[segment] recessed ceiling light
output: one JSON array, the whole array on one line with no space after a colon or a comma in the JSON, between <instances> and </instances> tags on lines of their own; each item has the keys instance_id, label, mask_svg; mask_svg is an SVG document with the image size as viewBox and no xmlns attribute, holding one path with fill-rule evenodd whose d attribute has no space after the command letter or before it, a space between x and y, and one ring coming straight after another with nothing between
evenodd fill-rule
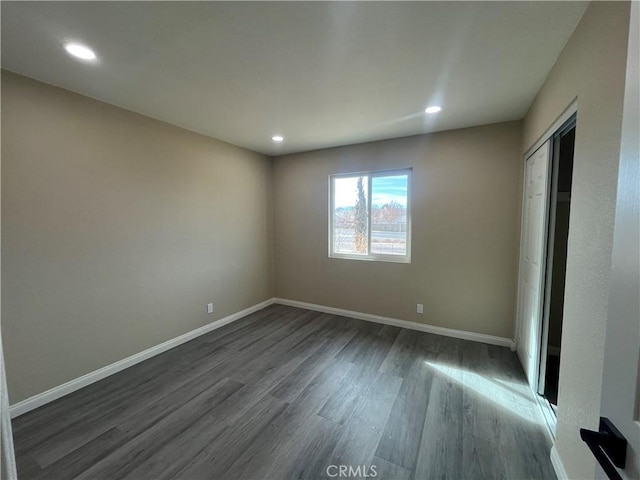
<instances>
[{"instance_id":1,"label":"recessed ceiling light","mask_svg":"<svg viewBox=\"0 0 640 480\"><path fill-rule=\"evenodd\" d=\"M89 48L83 45L76 43L68 43L63 46L67 52L74 57L83 60L91 61L97 59L95 52Z\"/></svg>"},{"instance_id":2,"label":"recessed ceiling light","mask_svg":"<svg viewBox=\"0 0 640 480\"><path fill-rule=\"evenodd\" d=\"M284 139L284 137L280 135L275 135L271 137L272 141L277 142L282 142Z\"/></svg>"},{"instance_id":3,"label":"recessed ceiling light","mask_svg":"<svg viewBox=\"0 0 640 480\"><path fill-rule=\"evenodd\" d=\"M425 109L425 113L430 114L437 113L441 111L443 107L439 106L430 106Z\"/></svg>"}]
</instances>

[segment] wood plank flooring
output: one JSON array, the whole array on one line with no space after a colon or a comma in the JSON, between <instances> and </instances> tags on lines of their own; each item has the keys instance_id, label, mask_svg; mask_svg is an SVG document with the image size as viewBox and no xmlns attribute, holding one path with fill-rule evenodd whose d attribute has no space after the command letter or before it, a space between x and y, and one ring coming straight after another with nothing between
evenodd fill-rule
<instances>
[{"instance_id":1,"label":"wood plank flooring","mask_svg":"<svg viewBox=\"0 0 640 480\"><path fill-rule=\"evenodd\" d=\"M555 479L540 417L515 355L505 348L444 337L275 304L13 420L19 479L323 479L340 478L340 465L353 468L345 472L349 478L375 477L382 480L443 479Z\"/></svg>"}]
</instances>

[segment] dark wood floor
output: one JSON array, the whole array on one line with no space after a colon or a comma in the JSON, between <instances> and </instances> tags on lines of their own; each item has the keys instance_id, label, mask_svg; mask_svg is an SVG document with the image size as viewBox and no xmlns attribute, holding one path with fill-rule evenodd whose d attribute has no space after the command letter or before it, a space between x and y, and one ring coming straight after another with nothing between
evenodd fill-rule
<instances>
[{"instance_id":1,"label":"dark wood floor","mask_svg":"<svg viewBox=\"0 0 640 480\"><path fill-rule=\"evenodd\" d=\"M507 349L299 309L274 305L13 420L19 479L264 479L333 478L340 465L352 466L358 479L368 475L381 479L554 478L546 442L533 398L514 354Z\"/></svg>"}]
</instances>

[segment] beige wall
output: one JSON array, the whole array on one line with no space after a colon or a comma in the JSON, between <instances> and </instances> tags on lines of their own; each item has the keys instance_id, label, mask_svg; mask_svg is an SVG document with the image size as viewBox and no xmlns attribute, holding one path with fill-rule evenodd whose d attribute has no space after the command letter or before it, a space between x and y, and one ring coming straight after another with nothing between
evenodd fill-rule
<instances>
[{"instance_id":1,"label":"beige wall","mask_svg":"<svg viewBox=\"0 0 640 480\"><path fill-rule=\"evenodd\" d=\"M2 314L2 329L11 403L16 402L272 297L272 255L271 160L261 155L7 72L2 72ZM206 303L215 302L215 314L206 315Z\"/></svg>"},{"instance_id":2,"label":"beige wall","mask_svg":"<svg viewBox=\"0 0 640 480\"><path fill-rule=\"evenodd\" d=\"M548 77L524 121L523 150L529 149L570 103L577 97L578 109L566 280L556 447L570 478L593 478L595 461L593 456L579 437L579 427L596 428L600 412L600 401L615 204L621 133L621 125L630 6L628 2L592 2Z\"/></svg>"},{"instance_id":3,"label":"beige wall","mask_svg":"<svg viewBox=\"0 0 640 480\"><path fill-rule=\"evenodd\" d=\"M521 122L506 123L290 155L274 159L274 188L276 296L284 298L380 315L438 326L512 338L514 329L521 180ZM328 178L331 174L386 169L413 166L412 189L412 264L386 263L328 258ZM416 314L416 303L424 303L424 315Z\"/></svg>"}]
</instances>

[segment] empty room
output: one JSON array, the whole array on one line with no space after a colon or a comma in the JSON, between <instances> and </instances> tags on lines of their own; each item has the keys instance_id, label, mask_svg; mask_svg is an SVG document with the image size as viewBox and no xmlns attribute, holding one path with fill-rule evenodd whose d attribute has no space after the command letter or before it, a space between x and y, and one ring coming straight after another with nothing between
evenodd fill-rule
<instances>
[{"instance_id":1,"label":"empty room","mask_svg":"<svg viewBox=\"0 0 640 480\"><path fill-rule=\"evenodd\" d=\"M640 5L638 1L362 2L1 1L1 190L0 471L2 480L142 479L225 480L364 479L398 480L463 479L640 479L640 79Z\"/></svg>"}]
</instances>

